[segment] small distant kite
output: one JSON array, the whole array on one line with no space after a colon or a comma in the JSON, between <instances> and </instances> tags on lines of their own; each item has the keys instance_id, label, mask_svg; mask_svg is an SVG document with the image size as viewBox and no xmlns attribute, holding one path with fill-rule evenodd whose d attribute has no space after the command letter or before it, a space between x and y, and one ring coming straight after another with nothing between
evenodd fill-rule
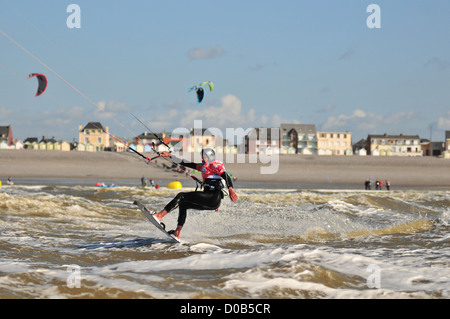
<instances>
[{"instance_id":1,"label":"small distant kite","mask_svg":"<svg viewBox=\"0 0 450 319\"><path fill-rule=\"evenodd\" d=\"M204 97L204 92L203 87L199 86L193 86L187 91L190 92L193 90L195 90L196 91L198 103L201 103Z\"/></svg>"},{"instance_id":2,"label":"small distant kite","mask_svg":"<svg viewBox=\"0 0 450 319\"><path fill-rule=\"evenodd\" d=\"M28 78L36 77L38 81L38 87L37 92L35 96L37 97L44 93L47 87L47 79L45 75L36 73L32 73L28 75Z\"/></svg>"},{"instance_id":3,"label":"small distant kite","mask_svg":"<svg viewBox=\"0 0 450 319\"><path fill-rule=\"evenodd\" d=\"M189 92L193 91L194 90L196 91L198 103L201 103L204 97L204 85L208 85L210 89L210 91L212 91L214 87L214 84L210 81L206 81L196 86L191 87L188 91Z\"/></svg>"},{"instance_id":4,"label":"small distant kite","mask_svg":"<svg viewBox=\"0 0 450 319\"><path fill-rule=\"evenodd\" d=\"M202 87L207 84L208 84L208 85L210 89L210 91L212 91L214 87L214 86L213 82L209 81L204 81L206 82L203 82L199 85Z\"/></svg>"}]
</instances>

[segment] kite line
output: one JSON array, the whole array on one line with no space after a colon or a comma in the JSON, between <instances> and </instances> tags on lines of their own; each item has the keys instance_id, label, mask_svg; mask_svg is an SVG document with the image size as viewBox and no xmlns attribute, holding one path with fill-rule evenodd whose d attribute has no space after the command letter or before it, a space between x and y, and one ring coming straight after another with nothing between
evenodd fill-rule
<instances>
[{"instance_id":1,"label":"kite line","mask_svg":"<svg viewBox=\"0 0 450 319\"><path fill-rule=\"evenodd\" d=\"M134 136L138 139L141 140L138 136L120 122L113 116L107 112L101 107L91 99L87 96L66 80L55 71L39 59L10 37L0 29L0 33L7 39L17 47L44 67L56 76L85 99L105 113L117 123L127 130ZM130 150L137 154L149 162L158 157L161 155L156 156L152 158L147 157L139 152L132 148L122 141L118 139L108 132L102 130L112 138L122 144Z\"/></svg>"},{"instance_id":2,"label":"kite line","mask_svg":"<svg viewBox=\"0 0 450 319\"><path fill-rule=\"evenodd\" d=\"M65 79L54 70L13 39L0 29L0 33L13 44L37 62L45 68L52 73L86 100L105 113L112 119L138 139L142 142L142 139L120 122L113 116L107 112L90 98ZM102 130L112 138L122 144L129 149L150 163L154 159L161 157L161 153L157 151L154 143L152 143L152 150L158 155L151 158L146 156L142 154L114 136L108 132ZM171 148L159 137L152 131L140 120L133 114L131 114L143 125L164 145L168 148L169 152L171 152Z\"/></svg>"},{"instance_id":3,"label":"kite line","mask_svg":"<svg viewBox=\"0 0 450 319\"><path fill-rule=\"evenodd\" d=\"M99 109L108 115L112 119L117 123L128 131L134 136L140 140L142 140L138 136L120 122L91 99L87 96L66 80L55 71L39 59L10 37L0 29L0 33L7 39L17 47L44 67L56 76L62 81L76 92L85 99ZM114 138L115 140L119 141L118 139ZM113 136L108 133L111 137ZM122 144L126 145L121 141Z\"/></svg>"}]
</instances>

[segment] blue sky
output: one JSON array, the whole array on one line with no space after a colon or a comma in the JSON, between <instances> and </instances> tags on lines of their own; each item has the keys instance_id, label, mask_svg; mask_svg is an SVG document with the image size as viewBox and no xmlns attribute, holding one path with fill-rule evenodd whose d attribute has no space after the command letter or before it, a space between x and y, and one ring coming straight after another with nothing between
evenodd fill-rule
<instances>
[{"instance_id":1,"label":"blue sky","mask_svg":"<svg viewBox=\"0 0 450 319\"><path fill-rule=\"evenodd\" d=\"M303 0L268 1L264 0L194 2L190 1L153 1L149 0L119 1L56 0L24 1L0 0L0 30L31 53L31 57L0 33L0 125L12 125L15 138L50 136L70 141L78 138L78 126L94 120L102 122L114 136L131 138L147 130L131 114L135 115L155 132L194 127L194 120L202 120L204 128L216 127L225 132L225 128L277 127L282 123L315 124L318 131L352 132L354 142L371 134L415 134L443 142L445 130L450 130L450 36L449 28L450 0L421 1ZM206 93L204 101L199 105L190 87L207 80L215 82L214 90ZM46 74L49 81L47 92L35 98L36 80L26 78L32 72ZM81 28L67 28L67 19L72 13L65 10L72 2L80 7ZM365 10L372 3L380 7L381 28L368 28L366 21L371 14ZM36 61L33 56L41 61L61 78ZM76 88L79 92L67 85L64 80Z\"/></svg>"}]
</instances>

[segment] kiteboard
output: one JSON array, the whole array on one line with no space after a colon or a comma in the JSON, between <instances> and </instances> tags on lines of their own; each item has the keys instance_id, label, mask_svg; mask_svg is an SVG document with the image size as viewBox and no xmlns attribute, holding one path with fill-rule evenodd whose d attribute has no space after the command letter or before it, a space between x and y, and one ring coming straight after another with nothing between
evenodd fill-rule
<instances>
[{"instance_id":1,"label":"kiteboard","mask_svg":"<svg viewBox=\"0 0 450 319\"><path fill-rule=\"evenodd\" d=\"M171 240L171 242L176 242L180 243L180 240L174 235L167 232L163 223L160 222L152 215L156 212L152 212L147 209L142 203L136 200L135 202L134 200L134 204L138 206L139 209L150 222L163 233L165 234L167 238Z\"/></svg>"}]
</instances>

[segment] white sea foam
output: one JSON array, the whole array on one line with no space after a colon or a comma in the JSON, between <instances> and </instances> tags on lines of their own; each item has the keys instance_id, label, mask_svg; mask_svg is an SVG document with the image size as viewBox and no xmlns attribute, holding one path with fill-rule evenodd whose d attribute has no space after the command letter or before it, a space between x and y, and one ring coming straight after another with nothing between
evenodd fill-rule
<instances>
[{"instance_id":1,"label":"white sea foam","mask_svg":"<svg viewBox=\"0 0 450 319\"><path fill-rule=\"evenodd\" d=\"M450 192L389 192L265 190L239 190L239 202L233 203L225 198L218 212L189 210L186 223L182 231L182 244L165 243L161 233L144 218L132 203L134 199L140 199L152 209L160 209L176 195L175 191L146 190L139 187L121 187L100 190L94 187L50 186L24 187L17 185L0 190L0 288L10 289L11 295L2 296L62 298L100 296L112 299L116 296L194 298L202 291L201 297L278 298L449 298L450 275L449 270L448 236ZM80 265L83 294L66 288L67 264ZM370 264L380 268L380 288L373 289L366 287ZM177 224L177 210L165 216L164 222L169 230Z\"/></svg>"}]
</instances>

